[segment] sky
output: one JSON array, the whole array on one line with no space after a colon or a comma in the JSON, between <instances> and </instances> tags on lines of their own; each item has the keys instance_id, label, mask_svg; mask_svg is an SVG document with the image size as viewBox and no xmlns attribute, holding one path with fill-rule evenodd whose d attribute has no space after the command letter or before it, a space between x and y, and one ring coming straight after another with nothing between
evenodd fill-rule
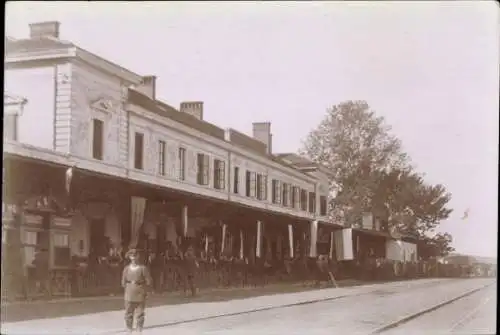
<instances>
[{"instance_id":1,"label":"sky","mask_svg":"<svg viewBox=\"0 0 500 335\"><path fill-rule=\"evenodd\" d=\"M204 119L223 128L230 127L251 134L252 122L271 121L274 152L297 152L309 131L318 125L329 107L347 100L364 100L393 127L393 133L401 139L414 164L430 183L442 183L453 196L450 206L455 211L438 229L452 233L456 251L481 256L496 256L497 248L499 80L500 40L499 8L495 1L323 2L94 2L8 2L6 8L6 31L9 36L20 38L29 36L28 23L57 20L61 23L61 39L70 41L141 75L157 75L157 98L178 107L181 101L204 100ZM470 212L467 220L460 220L466 210Z\"/></svg>"}]
</instances>

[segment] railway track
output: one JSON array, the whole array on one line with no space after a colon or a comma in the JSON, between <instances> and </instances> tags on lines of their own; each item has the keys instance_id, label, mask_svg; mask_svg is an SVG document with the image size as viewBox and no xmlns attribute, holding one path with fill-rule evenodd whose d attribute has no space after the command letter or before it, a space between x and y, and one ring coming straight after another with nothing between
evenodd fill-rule
<instances>
[{"instance_id":1,"label":"railway track","mask_svg":"<svg viewBox=\"0 0 500 335\"><path fill-rule=\"evenodd\" d=\"M454 297L441 302L433 306L425 308L418 312L407 315L395 321L385 325L375 330L370 334L377 334L392 333L403 327L410 322L417 320L422 317L452 304L456 302L471 296L478 293L482 292L496 284L496 282L492 282L477 288L472 289L464 293ZM482 304L469 312L457 322L454 323L449 330L449 332L452 332L473 316L474 313L477 313L478 309L482 307Z\"/></svg>"},{"instance_id":2,"label":"railway track","mask_svg":"<svg viewBox=\"0 0 500 335\"><path fill-rule=\"evenodd\" d=\"M378 285L366 291L358 293L353 293L331 297L329 297L302 302L286 304L277 306L273 306L222 314L197 318L164 323L147 326L143 329L148 330L167 328L184 325L194 324L200 322L228 318L247 315L256 314L268 311L292 308L306 305L343 300L351 298L371 296L378 298L400 294L396 288L408 285L415 285L414 290L424 290L441 285L443 284L438 281L432 282L415 284L415 283L410 284L405 282L399 282L398 287L390 289L378 287ZM118 331L114 332L107 332L104 334L118 334L125 333L122 331Z\"/></svg>"}]
</instances>

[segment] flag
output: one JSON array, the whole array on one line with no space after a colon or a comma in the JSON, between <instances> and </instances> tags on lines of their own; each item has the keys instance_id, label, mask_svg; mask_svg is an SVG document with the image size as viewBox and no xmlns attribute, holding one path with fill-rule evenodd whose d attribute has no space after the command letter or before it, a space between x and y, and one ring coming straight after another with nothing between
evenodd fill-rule
<instances>
[{"instance_id":1,"label":"flag","mask_svg":"<svg viewBox=\"0 0 500 335\"><path fill-rule=\"evenodd\" d=\"M469 209L467 209L464 213L462 218L460 219L462 220L466 220L468 217L469 213Z\"/></svg>"}]
</instances>

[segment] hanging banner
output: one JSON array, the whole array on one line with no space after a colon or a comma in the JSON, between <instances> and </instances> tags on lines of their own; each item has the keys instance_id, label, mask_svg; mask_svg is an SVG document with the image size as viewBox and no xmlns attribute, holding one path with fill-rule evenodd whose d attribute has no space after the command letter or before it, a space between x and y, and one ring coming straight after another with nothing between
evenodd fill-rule
<instances>
[{"instance_id":1,"label":"hanging banner","mask_svg":"<svg viewBox=\"0 0 500 335\"><path fill-rule=\"evenodd\" d=\"M360 237L358 234L356 237L356 258L359 258L360 250Z\"/></svg>"},{"instance_id":2,"label":"hanging banner","mask_svg":"<svg viewBox=\"0 0 500 335\"><path fill-rule=\"evenodd\" d=\"M204 240L204 246L205 254L207 257L208 253L208 235L206 232Z\"/></svg>"},{"instance_id":3,"label":"hanging banner","mask_svg":"<svg viewBox=\"0 0 500 335\"><path fill-rule=\"evenodd\" d=\"M313 258L317 256L317 247L318 227L318 221L313 221L311 222L310 241L310 251L309 256Z\"/></svg>"},{"instance_id":4,"label":"hanging banner","mask_svg":"<svg viewBox=\"0 0 500 335\"><path fill-rule=\"evenodd\" d=\"M67 169L65 175L65 187L67 195L69 195L71 190L71 184L73 176L73 167L71 167Z\"/></svg>"},{"instance_id":5,"label":"hanging banner","mask_svg":"<svg viewBox=\"0 0 500 335\"><path fill-rule=\"evenodd\" d=\"M226 241L226 224L222 224L222 237L221 252L221 256L224 253Z\"/></svg>"},{"instance_id":6,"label":"hanging banner","mask_svg":"<svg viewBox=\"0 0 500 335\"><path fill-rule=\"evenodd\" d=\"M244 257L244 236L243 231L244 230L240 229L240 259L243 259Z\"/></svg>"},{"instance_id":7,"label":"hanging banner","mask_svg":"<svg viewBox=\"0 0 500 335\"><path fill-rule=\"evenodd\" d=\"M262 242L261 244L262 236L262 223L261 221L257 221L257 228L256 247L256 257L260 258L261 256L261 248Z\"/></svg>"},{"instance_id":8,"label":"hanging banner","mask_svg":"<svg viewBox=\"0 0 500 335\"><path fill-rule=\"evenodd\" d=\"M337 260L341 261L342 260L354 260L353 248L352 229L350 228L344 228L346 229L339 230L335 232L335 244L336 250Z\"/></svg>"},{"instance_id":9,"label":"hanging banner","mask_svg":"<svg viewBox=\"0 0 500 335\"><path fill-rule=\"evenodd\" d=\"M185 204L182 208L182 232L184 237L186 237L188 232L188 206L186 205Z\"/></svg>"},{"instance_id":10,"label":"hanging banner","mask_svg":"<svg viewBox=\"0 0 500 335\"><path fill-rule=\"evenodd\" d=\"M131 196L131 229L132 237L131 239L132 243L131 243L133 247L136 247L138 242L140 229L143 223L145 207L146 207L146 199L142 197Z\"/></svg>"},{"instance_id":11,"label":"hanging banner","mask_svg":"<svg viewBox=\"0 0 500 335\"><path fill-rule=\"evenodd\" d=\"M289 254L291 259L295 258L294 257L294 248L293 231L293 227L290 223L288 226L288 231L289 249Z\"/></svg>"}]
</instances>

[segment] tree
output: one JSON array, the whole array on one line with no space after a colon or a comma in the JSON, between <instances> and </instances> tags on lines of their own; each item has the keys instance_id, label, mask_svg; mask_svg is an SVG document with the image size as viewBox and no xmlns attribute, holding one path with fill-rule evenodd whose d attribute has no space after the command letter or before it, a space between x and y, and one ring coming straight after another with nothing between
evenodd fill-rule
<instances>
[{"instance_id":1,"label":"tree","mask_svg":"<svg viewBox=\"0 0 500 335\"><path fill-rule=\"evenodd\" d=\"M409 157L403 152L400 140L390 133L391 128L386 123L383 117L378 117L365 101L348 101L332 107L316 129L312 130L304 142L301 154L313 161L327 167L332 173L330 189L333 196L330 205L331 218L351 226L359 220L364 212L371 212L387 228L396 228L399 232L422 238L435 229L440 222L449 217L452 210L446 207L451 197L443 185L430 185L425 182L421 174L417 173L411 165Z\"/></svg>"},{"instance_id":2,"label":"tree","mask_svg":"<svg viewBox=\"0 0 500 335\"><path fill-rule=\"evenodd\" d=\"M409 158L402 150L400 140L390 134L391 127L387 125L384 118L376 116L365 101L347 101L329 109L326 116L321 122L317 128L310 132L305 141L301 153L313 161L324 165L331 171L333 176L330 181L330 190L334 196L330 206L332 219L342 220L348 224L352 224L366 211L371 210L371 201L374 197L374 191L379 181L378 177L380 173L396 168L405 169L408 165Z\"/></svg>"},{"instance_id":3,"label":"tree","mask_svg":"<svg viewBox=\"0 0 500 335\"><path fill-rule=\"evenodd\" d=\"M452 236L448 233L439 233L432 236L424 236L419 240L418 245L418 253L420 257L425 260L435 257L443 257L456 250L451 246L452 240L453 242Z\"/></svg>"},{"instance_id":4,"label":"tree","mask_svg":"<svg viewBox=\"0 0 500 335\"><path fill-rule=\"evenodd\" d=\"M390 227L394 227L402 233L414 235L418 237L422 237L428 232L434 230L441 221L448 218L452 210L446 207L451 198L451 194L447 192L443 185L428 185L419 174L410 168L403 170L395 169L387 173L383 171L376 175L378 182L373 192L372 206L375 213L383 213L381 216L386 218Z\"/></svg>"}]
</instances>

